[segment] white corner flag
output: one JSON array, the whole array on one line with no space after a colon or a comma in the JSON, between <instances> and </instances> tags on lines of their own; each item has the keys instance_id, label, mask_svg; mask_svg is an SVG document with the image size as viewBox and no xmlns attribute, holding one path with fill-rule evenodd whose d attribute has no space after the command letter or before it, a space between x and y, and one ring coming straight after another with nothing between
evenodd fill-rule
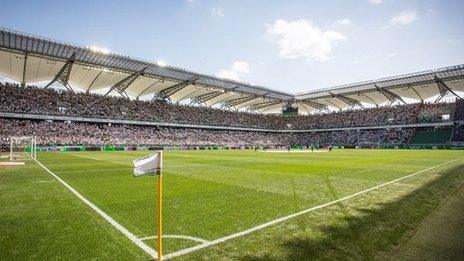
<instances>
[{"instance_id":1,"label":"white corner flag","mask_svg":"<svg viewBox=\"0 0 464 261\"><path fill-rule=\"evenodd\" d=\"M162 222L162 185L162 176L163 152L159 151L145 157L140 158L133 161L134 165L134 176L136 177L149 174L157 175L156 181L157 185L157 200L156 204L157 214L156 220L157 226L156 233L157 231L157 260L160 261L162 260L162 253L163 249L162 242L162 229L163 231Z\"/></svg>"},{"instance_id":2,"label":"white corner flag","mask_svg":"<svg viewBox=\"0 0 464 261\"><path fill-rule=\"evenodd\" d=\"M161 152L159 151L144 157L140 158L133 161L134 167L134 176L136 177L149 174L161 174L162 163L161 160Z\"/></svg>"}]
</instances>

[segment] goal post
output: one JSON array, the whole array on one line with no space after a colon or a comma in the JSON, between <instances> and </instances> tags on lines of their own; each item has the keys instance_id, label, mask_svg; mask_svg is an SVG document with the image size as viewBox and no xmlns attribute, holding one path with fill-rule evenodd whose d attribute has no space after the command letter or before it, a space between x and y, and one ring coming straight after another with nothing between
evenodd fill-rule
<instances>
[{"instance_id":1,"label":"goal post","mask_svg":"<svg viewBox=\"0 0 464 261\"><path fill-rule=\"evenodd\" d=\"M27 136L29 137L9 137L9 153L8 157L10 161L15 161L21 158L21 155L25 155L22 153L25 153L29 155L32 159L36 159L37 153L37 138L35 137L31 137Z\"/></svg>"},{"instance_id":2,"label":"goal post","mask_svg":"<svg viewBox=\"0 0 464 261\"><path fill-rule=\"evenodd\" d=\"M37 137L32 137L31 142L30 150L30 154L31 158L36 159L37 153Z\"/></svg>"}]
</instances>

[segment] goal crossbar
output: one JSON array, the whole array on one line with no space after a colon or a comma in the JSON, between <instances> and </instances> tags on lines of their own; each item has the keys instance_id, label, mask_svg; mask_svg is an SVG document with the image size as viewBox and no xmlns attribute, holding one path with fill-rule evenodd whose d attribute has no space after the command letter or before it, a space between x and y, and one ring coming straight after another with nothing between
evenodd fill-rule
<instances>
[{"instance_id":1,"label":"goal crossbar","mask_svg":"<svg viewBox=\"0 0 464 261\"><path fill-rule=\"evenodd\" d=\"M36 159L37 155L37 137L33 136L34 137L10 137L9 140L9 157L10 161L14 161L16 158L15 153L17 150L17 148L21 148L21 146L23 146L24 152L29 154L31 158Z\"/></svg>"}]
</instances>

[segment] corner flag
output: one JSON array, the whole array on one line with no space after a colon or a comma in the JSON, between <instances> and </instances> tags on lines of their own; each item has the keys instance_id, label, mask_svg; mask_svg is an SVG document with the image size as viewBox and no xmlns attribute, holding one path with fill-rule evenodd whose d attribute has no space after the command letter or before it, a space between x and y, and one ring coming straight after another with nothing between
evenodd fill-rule
<instances>
[{"instance_id":1,"label":"corner flag","mask_svg":"<svg viewBox=\"0 0 464 261\"><path fill-rule=\"evenodd\" d=\"M136 177L149 174L161 174L161 152L159 151L145 157L140 158L133 161L134 167L134 176Z\"/></svg>"},{"instance_id":2,"label":"corner flag","mask_svg":"<svg viewBox=\"0 0 464 261\"><path fill-rule=\"evenodd\" d=\"M133 161L134 165L134 176L137 177L149 174L156 174L157 178L157 200L156 204L157 208L157 230L156 228L157 236L157 247L158 261L162 260L162 197L162 175L163 154L161 150L152 154L142 158L137 159Z\"/></svg>"}]
</instances>

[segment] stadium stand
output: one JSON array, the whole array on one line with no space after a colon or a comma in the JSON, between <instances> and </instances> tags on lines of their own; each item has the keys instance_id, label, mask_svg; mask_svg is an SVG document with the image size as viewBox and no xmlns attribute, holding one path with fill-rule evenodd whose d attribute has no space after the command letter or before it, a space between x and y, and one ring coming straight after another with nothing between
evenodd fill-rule
<instances>
[{"instance_id":1,"label":"stadium stand","mask_svg":"<svg viewBox=\"0 0 464 261\"><path fill-rule=\"evenodd\" d=\"M0 28L0 75L19 83L0 83L0 138L15 135L35 135L41 145L55 145L77 144L88 145L164 145L273 146L308 145L378 146L382 144L421 144L425 142L463 142L464 105L457 92L464 91L464 64L391 77L292 94L255 85L193 72L180 68L162 65L140 59L109 52L103 52L87 47L82 47L28 34ZM447 95L457 99L456 104L437 103ZM282 112L293 108L296 116L286 116ZM33 87L36 82L46 82L46 87ZM406 103L404 98L415 99L417 103ZM435 103L424 103L433 98Z\"/></svg>"},{"instance_id":2,"label":"stadium stand","mask_svg":"<svg viewBox=\"0 0 464 261\"><path fill-rule=\"evenodd\" d=\"M241 127L267 129L285 129L289 127L293 129L321 129L347 127L413 124L419 121L424 122L437 122L442 121L441 117L447 105L443 104L419 104L403 105L336 112L303 116L285 117L278 115L261 114L244 112L236 112L218 109L181 105L175 105L160 101L148 101L130 100L126 98L93 94L73 93L48 89L42 89L35 87L22 87L18 85L8 84L0 84L0 112L65 116L112 119L149 121L203 125Z\"/></svg>"},{"instance_id":3,"label":"stadium stand","mask_svg":"<svg viewBox=\"0 0 464 261\"><path fill-rule=\"evenodd\" d=\"M130 125L117 125L86 123L54 122L23 120L0 119L0 123L2 127L1 135L5 137L14 136L38 136L38 144L47 145L159 145L167 145L171 146L182 145L214 145L236 147L256 144L274 146L288 144L288 139L286 135L281 135L278 133L242 131L209 130L194 128L171 128Z\"/></svg>"},{"instance_id":4,"label":"stadium stand","mask_svg":"<svg viewBox=\"0 0 464 261\"><path fill-rule=\"evenodd\" d=\"M323 145L333 144L338 145L358 145L393 144L416 143L446 143L450 136L450 129L445 129L438 131L418 131L414 128L352 129L347 130L291 133L277 132L291 125L291 129L325 129L345 127L360 127L414 124L420 121L433 122L442 120L441 116L449 104L417 104L346 111L304 116L286 117L279 115L269 115L169 104L158 101L139 101L110 96L105 97L95 94L75 94L65 91L27 87L7 83L0 85L0 111L12 113L85 117L94 118L157 121L171 123L184 123L204 125L251 127L276 130L276 132L227 130L210 130L198 128L177 128L115 124L89 123L79 123L67 121L23 120L2 118L0 122L2 126L1 136L20 135L24 136L35 135L39 137L38 143L45 145L68 145L72 144L89 145L105 145L110 144L123 145L208 145L231 146L229 147L262 145L271 146L285 146L296 144L307 146L312 144ZM456 108L457 116L462 105L460 102ZM456 139L461 136L458 132Z\"/></svg>"},{"instance_id":5,"label":"stadium stand","mask_svg":"<svg viewBox=\"0 0 464 261\"><path fill-rule=\"evenodd\" d=\"M454 126L453 141L456 142L464 142L464 125L460 124L458 124Z\"/></svg>"},{"instance_id":6,"label":"stadium stand","mask_svg":"<svg viewBox=\"0 0 464 261\"><path fill-rule=\"evenodd\" d=\"M421 108L418 114L418 122L438 122L443 120L443 115L450 115L453 110L451 105L450 107L449 104L424 104Z\"/></svg>"},{"instance_id":7,"label":"stadium stand","mask_svg":"<svg viewBox=\"0 0 464 261\"><path fill-rule=\"evenodd\" d=\"M38 144L47 145L166 145L174 146L187 145L215 145L231 147L250 146L285 146L297 144L308 146L312 144L316 145L346 145L361 144L365 145L382 143L397 144L406 143L412 134L412 129L396 129L329 131L310 133L279 133L250 131L210 130L195 128L174 128L128 125L118 125L87 123L80 123L56 121L0 119L0 123L2 127L1 135L5 137L14 136L38 136Z\"/></svg>"},{"instance_id":8,"label":"stadium stand","mask_svg":"<svg viewBox=\"0 0 464 261\"><path fill-rule=\"evenodd\" d=\"M118 97L93 94L74 93L63 91L33 87L22 87L16 84L6 83L0 85L0 112L38 115L80 117L95 119L134 120L150 122L158 122L230 127L241 127L261 129L269 129L269 131L220 130L196 128L175 128L124 124L82 123L63 121L1 119L1 136L18 135L37 135L39 144L48 145L106 145L110 144L121 145L214 145L234 147L245 146L285 146L298 144L306 146L314 144L321 145L362 145L418 143L445 143L449 141L451 133L450 129L442 129L430 131L422 131L417 128L386 128L393 125L409 125L421 122L443 122L442 115L450 112L451 104L413 104L335 112L303 116L285 117L281 115L271 115L171 104L160 101L141 101ZM381 129L353 129L330 131L331 128L353 128L371 126L385 126ZM299 130L310 130L319 129L319 132L281 133L282 129ZM458 117L462 114L462 104L459 100L455 110ZM463 136L457 131L454 141Z\"/></svg>"},{"instance_id":9,"label":"stadium stand","mask_svg":"<svg viewBox=\"0 0 464 261\"><path fill-rule=\"evenodd\" d=\"M456 100L456 104L455 108L454 117L455 124L453 129L452 140L455 145L460 144L460 145L464 145L464 121L463 123L464 117L464 101L460 99Z\"/></svg>"},{"instance_id":10,"label":"stadium stand","mask_svg":"<svg viewBox=\"0 0 464 261\"><path fill-rule=\"evenodd\" d=\"M3 112L9 112L52 115L85 117L94 118L106 118L126 120L135 120L163 122L197 124L198 125L229 126L257 128L284 128L286 122L284 118L275 115L255 114L243 112L235 112L217 109L191 106L175 105L160 101L149 101L131 100L122 97L106 96L95 94L86 94L80 93L76 94L68 92L61 92L51 89L44 90L36 87L21 87L18 85L8 84L0 84L0 110Z\"/></svg>"},{"instance_id":11,"label":"stadium stand","mask_svg":"<svg viewBox=\"0 0 464 261\"><path fill-rule=\"evenodd\" d=\"M456 101L456 107L454 115L454 120L457 121L464 121L464 100L460 99L459 99L457 100Z\"/></svg>"}]
</instances>

